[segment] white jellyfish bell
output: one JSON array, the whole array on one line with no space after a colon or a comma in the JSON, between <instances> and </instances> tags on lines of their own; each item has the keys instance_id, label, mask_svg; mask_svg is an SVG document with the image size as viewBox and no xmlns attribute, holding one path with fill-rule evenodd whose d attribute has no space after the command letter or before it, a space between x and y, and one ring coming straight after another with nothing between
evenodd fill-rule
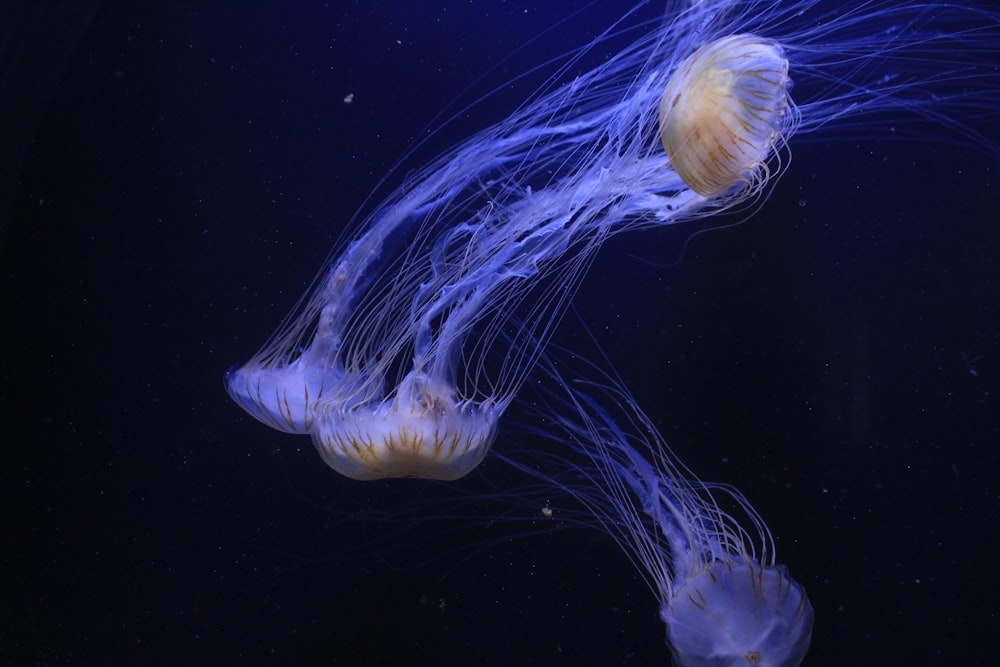
<instances>
[{"instance_id":1,"label":"white jellyfish bell","mask_svg":"<svg viewBox=\"0 0 1000 667\"><path fill-rule=\"evenodd\" d=\"M787 94L790 86L788 59L780 45L752 34L739 34L721 38L703 46L681 63L667 83L659 107L659 128L663 145L673 167L692 190L706 197L717 197L737 187L742 191L753 190L768 179L768 159L774 152L776 144L794 132L794 108Z\"/></svg>"}]
</instances>

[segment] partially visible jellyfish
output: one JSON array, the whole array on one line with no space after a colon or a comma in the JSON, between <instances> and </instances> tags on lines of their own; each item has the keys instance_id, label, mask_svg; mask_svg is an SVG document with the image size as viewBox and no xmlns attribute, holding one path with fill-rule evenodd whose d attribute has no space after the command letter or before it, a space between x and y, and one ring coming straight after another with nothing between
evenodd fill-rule
<instances>
[{"instance_id":1,"label":"partially visible jellyfish","mask_svg":"<svg viewBox=\"0 0 1000 667\"><path fill-rule=\"evenodd\" d=\"M501 449L495 454L529 476L575 499L624 550L659 600L659 616L666 626L668 644L678 667L738 667L756 665L791 667L799 665L809 646L814 614L803 587L790 577L785 566L776 563L774 539L761 516L738 490L728 485L702 482L678 460L621 382L564 381L548 357L543 362L545 381L531 384L533 422L527 426L531 445ZM580 369L579 356L572 367Z\"/></svg>"},{"instance_id":2,"label":"partially visible jellyfish","mask_svg":"<svg viewBox=\"0 0 1000 667\"><path fill-rule=\"evenodd\" d=\"M225 380L230 395L254 417L281 431L311 435L322 459L338 472L357 479L404 476L455 479L480 463L496 436L499 419L516 394L564 312L597 249L613 234L644 226L671 225L730 209L749 214L787 163L787 142L794 136L849 122L853 131L886 131L888 111L898 136L905 136L900 111L963 127L947 114L975 111L996 100L995 48L999 41L996 15L959 6L874 0L845 5L814 0L703 0L667 2L663 20L632 25L625 19L567 57L542 91L503 121L462 142L410 176L365 218L357 222L304 297L261 350ZM572 73L590 51L635 33L637 39L587 73ZM788 94L794 80L796 104Z\"/></svg>"}]
</instances>

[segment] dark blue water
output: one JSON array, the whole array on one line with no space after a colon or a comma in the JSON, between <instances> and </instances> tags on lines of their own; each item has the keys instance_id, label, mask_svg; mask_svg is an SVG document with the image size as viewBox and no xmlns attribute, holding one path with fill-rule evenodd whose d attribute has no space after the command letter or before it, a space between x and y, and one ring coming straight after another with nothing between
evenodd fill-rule
<instances>
[{"instance_id":1,"label":"dark blue water","mask_svg":"<svg viewBox=\"0 0 1000 667\"><path fill-rule=\"evenodd\" d=\"M0 661L11 664L665 665L670 660L654 598L622 552L604 535L537 520L497 521L498 507L474 500L509 474L490 460L455 496L418 480L356 484L325 469L306 439L278 434L252 421L224 394L222 373L254 352L303 292L354 212L411 143L463 104L595 35L622 10L603 4L530 43L555 17L528 3L368 3L288 8L281 3L216 3L212 8L181 2L65 7L15 6L2 28L10 64L1 70L8 142L2 204L4 478ZM646 231L614 240L599 257L557 339L573 345L587 325L680 457L704 478L736 484L764 515L777 538L779 557L807 589L817 614L809 664L994 664L1000 581L995 565L1000 485L1000 159L971 145L852 139L843 129L828 142L793 143L794 162L762 210L748 223L685 240L695 229ZM545 71L523 78L428 139L415 164L505 115L544 81ZM979 128L1000 141L1000 127Z\"/></svg>"}]
</instances>

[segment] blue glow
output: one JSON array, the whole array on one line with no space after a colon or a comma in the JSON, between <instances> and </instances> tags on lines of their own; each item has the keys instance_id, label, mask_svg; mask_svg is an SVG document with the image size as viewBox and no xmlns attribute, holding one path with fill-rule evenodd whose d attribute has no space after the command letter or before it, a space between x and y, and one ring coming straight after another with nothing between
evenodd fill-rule
<instances>
[{"instance_id":1,"label":"blue glow","mask_svg":"<svg viewBox=\"0 0 1000 667\"><path fill-rule=\"evenodd\" d=\"M925 121L937 120L946 136L995 146L965 123L1000 105L995 54L1000 44L997 16L971 7L912 2L708 2L669 2L663 19L636 26L623 21L564 59L549 84L501 122L469 138L408 176L405 182L352 229L297 308L252 360L226 377L230 395L253 416L278 430L312 436L323 459L338 472L361 479L392 476L460 477L479 464L503 427L502 416L540 360L594 255L610 236L638 228L684 223L728 210L751 215L785 167L797 139L888 135L929 141ZM674 656L680 665L799 664L808 645L812 614L803 591L774 560L773 540L763 521L734 489L699 482L686 472L627 395L612 390L598 400L571 389L550 404L556 449L549 460L582 459L568 479L548 474L539 478L580 498L644 571L659 599ZM738 33L755 35L779 46L788 61L792 100L762 161L749 166L746 178L714 197L696 193L677 172L661 146L658 116L665 87L680 65L701 47ZM636 40L595 68L575 75L575 65L621 32ZM744 582L715 596L707 591L727 572ZM741 507L744 524L719 505L719 494ZM776 641L747 621L751 619L786 631ZM610 413L628 405L628 429L622 429ZM700 597L734 611L713 617ZM734 630L746 632L745 643L724 644ZM528 473L531 462L503 456Z\"/></svg>"}]
</instances>

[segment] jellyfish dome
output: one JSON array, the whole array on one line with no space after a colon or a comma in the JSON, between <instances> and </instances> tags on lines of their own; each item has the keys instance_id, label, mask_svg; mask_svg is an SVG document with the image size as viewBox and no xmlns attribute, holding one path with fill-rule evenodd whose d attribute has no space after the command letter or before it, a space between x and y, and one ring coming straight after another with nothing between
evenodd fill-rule
<instances>
[{"instance_id":1,"label":"jellyfish dome","mask_svg":"<svg viewBox=\"0 0 1000 667\"><path fill-rule=\"evenodd\" d=\"M672 598L661 606L661 618L667 626L668 642L676 663L685 667L761 665L798 665L806 654L811 640L812 609L802 587L790 577L783 565L766 566L753 562L715 561L683 582Z\"/></svg>"},{"instance_id":2,"label":"jellyfish dome","mask_svg":"<svg viewBox=\"0 0 1000 667\"><path fill-rule=\"evenodd\" d=\"M671 163L683 180L696 192L707 197L718 196L736 185L751 190L756 180L765 181L767 176L766 162L776 142L787 130L786 119L790 106L787 93L789 84L787 59L780 45L751 34L740 34L721 38L701 47L681 64L667 83L659 107L660 136Z\"/></svg>"}]
</instances>

